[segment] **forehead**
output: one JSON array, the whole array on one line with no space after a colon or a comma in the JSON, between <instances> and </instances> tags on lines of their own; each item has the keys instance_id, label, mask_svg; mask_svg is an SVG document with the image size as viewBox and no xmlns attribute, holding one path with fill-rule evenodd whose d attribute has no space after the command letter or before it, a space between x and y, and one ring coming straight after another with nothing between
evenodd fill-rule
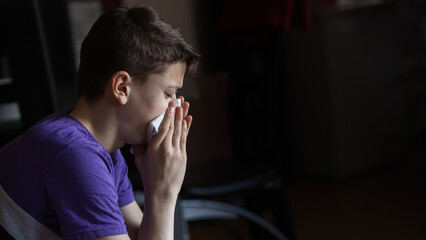
<instances>
[{"instance_id":1,"label":"forehead","mask_svg":"<svg viewBox=\"0 0 426 240\"><path fill-rule=\"evenodd\" d=\"M172 87L181 88L183 85L183 81L186 69L186 64L181 62L177 62L175 63L171 63L166 65L165 69L160 73L155 73L149 74L147 78L147 82L155 83L162 86L163 87Z\"/></svg>"}]
</instances>

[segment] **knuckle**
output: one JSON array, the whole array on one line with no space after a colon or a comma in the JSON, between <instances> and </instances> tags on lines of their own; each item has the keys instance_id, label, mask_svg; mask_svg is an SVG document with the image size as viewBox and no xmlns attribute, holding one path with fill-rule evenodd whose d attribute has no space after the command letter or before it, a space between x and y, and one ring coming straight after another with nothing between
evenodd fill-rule
<instances>
[{"instance_id":1,"label":"knuckle","mask_svg":"<svg viewBox=\"0 0 426 240\"><path fill-rule=\"evenodd\" d=\"M173 149L169 148L166 148L164 151L164 156L167 158L169 158L173 156L174 154L174 153Z\"/></svg>"}]
</instances>

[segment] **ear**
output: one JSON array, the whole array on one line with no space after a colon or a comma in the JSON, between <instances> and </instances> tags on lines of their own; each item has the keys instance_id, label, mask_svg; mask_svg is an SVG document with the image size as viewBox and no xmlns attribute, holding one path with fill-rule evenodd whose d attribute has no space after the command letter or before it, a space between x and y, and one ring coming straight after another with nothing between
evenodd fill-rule
<instances>
[{"instance_id":1,"label":"ear","mask_svg":"<svg viewBox=\"0 0 426 240\"><path fill-rule=\"evenodd\" d=\"M113 97L117 100L118 103L122 105L126 104L129 96L130 90L131 77L130 76L126 71L117 71L111 78L111 84Z\"/></svg>"}]
</instances>

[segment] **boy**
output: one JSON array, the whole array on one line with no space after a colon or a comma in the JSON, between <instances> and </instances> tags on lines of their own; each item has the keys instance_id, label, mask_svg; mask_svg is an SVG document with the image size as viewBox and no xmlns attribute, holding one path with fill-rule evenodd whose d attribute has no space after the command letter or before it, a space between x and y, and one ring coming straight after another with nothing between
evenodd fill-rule
<instances>
[{"instance_id":1,"label":"boy","mask_svg":"<svg viewBox=\"0 0 426 240\"><path fill-rule=\"evenodd\" d=\"M122 8L104 13L96 22L82 43L78 82L78 102L73 110L55 114L43 120L0 150L0 184L6 194L29 215L64 239L172 239L174 212L177 196L183 181L186 165L186 139L193 118L188 114L189 104L181 97L182 107L177 107L173 101L176 97L176 92L182 87L184 75L194 72L199 56L183 39L178 31L162 21L154 10L144 7L126 9ZM127 167L119 149L125 144L134 145L135 163L141 175L145 194L145 206L143 214L133 197L132 186L127 176ZM166 110L165 117L149 145L146 137L149 122Z\"/></svg>"}]
</instances>

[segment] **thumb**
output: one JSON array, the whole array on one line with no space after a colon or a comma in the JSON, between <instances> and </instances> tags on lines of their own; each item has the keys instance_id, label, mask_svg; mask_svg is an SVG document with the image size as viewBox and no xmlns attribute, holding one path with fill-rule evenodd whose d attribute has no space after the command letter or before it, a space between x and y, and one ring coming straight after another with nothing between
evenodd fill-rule
<instances>
[{"instance_id":1,"label":"thumb","mask_svg":"<svg viewBox=\"0 0 426 240\"><path fill-rule=\"evenodd\" d=\"M134 160L137 167L139 167L139 165L143 160L147 150L148 146L149 145L146 144L142 145L136 145L132 147L134 152Z\"/></svg>"}]
</instances>

